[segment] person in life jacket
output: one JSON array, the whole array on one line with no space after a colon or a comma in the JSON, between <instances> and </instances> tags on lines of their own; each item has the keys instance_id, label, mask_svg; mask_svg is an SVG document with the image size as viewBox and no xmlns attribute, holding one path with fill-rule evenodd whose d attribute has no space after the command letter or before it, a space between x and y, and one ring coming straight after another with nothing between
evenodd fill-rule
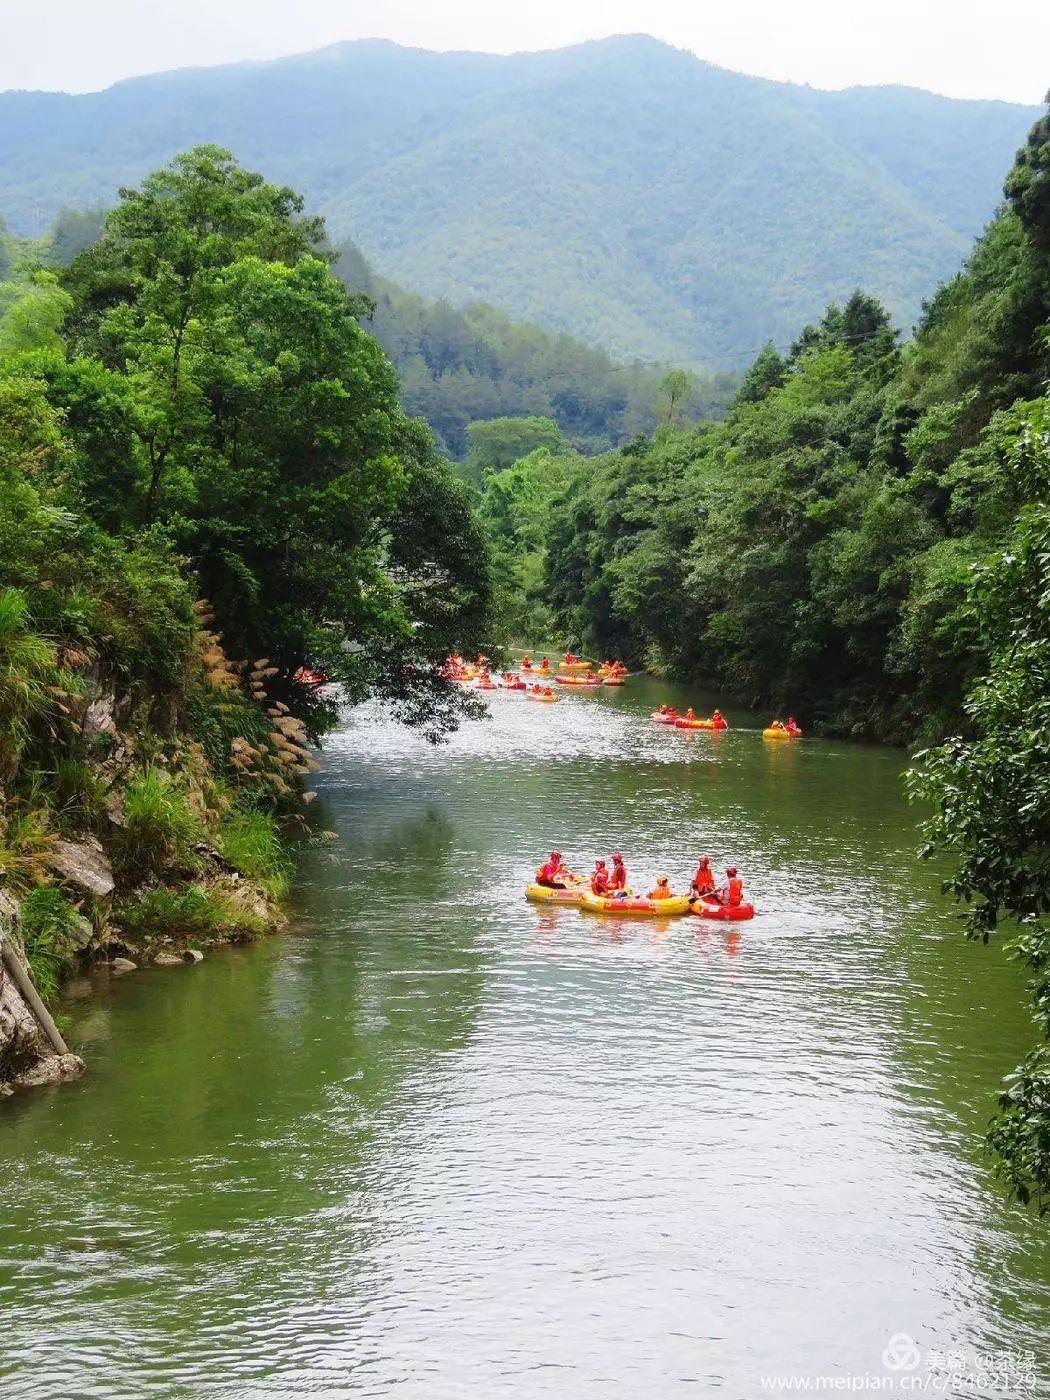
<instances>
[{"instance_id":1,"label":"person in life jacket","mask_svg":"<svg viewBox=\"0 0 1050 1400\"><path fill-rule=\"evenodd\" d=\"M726 725L726 722L720 709L716 708L712 714L712 722L717 727L722 727Z\"/></svg>"},{"instance_id":2,"label":"person in life jacket","mask_svg":"<svg viewBox=\"0 0 1050 1400\"><path fill-rule=\"evenodd\" d=\"M696 717L692 707L688 707L684 717L688 721L695 721Z\"/></svg>"},{"instance_id":3,"label":"person in life jacket","mask_svg":"<svg viewBox=\"0 0 1050 1400\"><path fill-rule=\"evenodd\" d=\"M776 719L771 722L770 728L782 731L785 731L785 725L780 719Z\"/></svg>"},{"instance_id":4,"label":"person in life jacket","mask_svg":"<svg viewBox=\"0 0 1050 1400\"><path fill-rule=\"evenodd\" d=\"M802 733L794 716L790 716L787 721L785 726L788 733L794 735Z\"/></svg>"},{"instance_id":5,"label":"person in life jacket","mask_svg":"<svg viewBox=\"0 0 1050 1400\"><path fill-rule=\"evenodd\" d=\"M742 903L743 897L743 881L738 877L736 867L728 867L726 871L727 881L718 891L718 900L724 905L735 907Z\"/></svg>"},{"instance_id":6,"label":"person in life jacket","mask_svg":"<svg viewBox=\"0 0 1050 1400\"><path fill-rule=\"evenodd\" d=\"M567 651L564 655L563 659L566 664L571 664L575 663L577 659L571 651Z\"/></svg>"},{"instance_id":7,"label":"person in life jacket","mask_svg":"<svg viewBox=\"0 0 1050 1400\"><path fill-rule=\"evenodd\" d=\"M569 873L563 863L561 853L552 850L548 860L539 867L536 872L536 884L551 888L565 888L569 882L568 877Z\"/></svg>"},{"instance_id":8,"label":"person in life jacket","mask_svg":"<svg viewBox=\"0 0 1050 1400\"><path fill-rule=\"evenodd\" d=\"M607 869L605 860L598 858L595 863L595 868L590 877L590 886L593 894L597 896L605 896L609 889L609 873Z\"/></svg>"},{"instance_id":9,"label":"person in life jacket","mask_svg":"<svg viewBox=\"0 0 1050 1400\"><path fill-rule=\"evenodd\" d=\"M658 708L658 713L662 715L666 715L669 713L667 704L662 702Z\"/></svg>"},{"instance_id":10,"label":"person in life jacket","mask_svg":"<svg viewBox=\"0 0 1050 1400\"><path fill-rule=\"evenodd\" d=\"M531 662L527 653L522 658L521 663L520 663L523 669L531 669Z\"/></svg>"},{"instance_id":11,"label":"person in life jacket","mask_svg":"<svg viewBox=\"0 0 1050 1400\"><path fill-rule=\"evenodd\" d=\"M549 671L550 667L549 659L546 655L541 658L540 669L542 671Z\"/></svg>"},{"instance_id":12,"label":"person in life jacket","mask_svg":"<svg viewBox=\"0 0 1050 1400\"><path fill-rule=\"evenodd\" d=\"M690 893L698 898L711 897L716 893L715 879L708 855L702 855L699 860L690 885Z\"/></svg>"},{"instance_id":13,"label":"person in life jacket","mask_svg":"<svg viewBox=\"0 0 1050 1400\"><path fill-rule=\"evenodd\" d=\"M544 695L549 697L553 696L554 693L551 687L549 685L544 687L543 692Z\"/></svg>"},{"instance_id":14,"label":"person in life jacket","mask_svg":"<svg viewBox=\"0 0 1050 1400\"><path fill-rule=\"evenodd\" d=\"M647 898L654 900L664 900L673 898L674 896L669 884L669 877L662 875L657 877L655 887L648 893Z\"/></svg>"},{"instance_id":15,"label":"person in life jacket","mask_svg":"<svg viewBox=\"0 0 1050 1400\"><path fill-rule=\"evenodd\" d=\"M626 893L627 887L627 874L622 855L617 852L612 855L613 868L609 880L609 890L612 895L622 895Z\"/></svg>"}]
</instances>

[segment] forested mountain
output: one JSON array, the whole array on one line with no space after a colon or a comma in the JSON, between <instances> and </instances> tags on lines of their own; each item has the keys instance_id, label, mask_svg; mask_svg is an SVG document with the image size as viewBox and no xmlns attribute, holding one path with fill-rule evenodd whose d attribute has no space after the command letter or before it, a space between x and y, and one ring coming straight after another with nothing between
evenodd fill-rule
<instances>
[{"instance_id":1,"label":"forested mountain","mask_svg":"<svg viewBox=\"0 0 1050 1400\"><path fill-rule=\"evenodd\" d=\"M680 403L668 403L663 368L642 363L620 364L606 352L562 332L549 332L534 323L516 321L486 302L475 301L457 309L444 299L432 302L376 275L357 247L349 242L342 247L333 268L351 291L363 291L372 305L363 323L374 333L400 374L402 403L407 413L427 419L445 450L459 460L467 454L470 425L481 420L541 417L556 423L566 441L582 451L600 452L653 429L673 411L679 421L721 417L736 392L740 375L726 369L687 377Z\"/></svg>"},{"instance_id":2,"label":"forested mountain","mask_svg":"<svg viewBox=\"0 0 1050 1400\"><path fill-rule=\"evenodd\" d=\"M534 55L433 54L369 40L269 63L184 71L128 81L97 94L8 93L0 96L0 212L16 234L39 233L61 207L111 203L118 188L195 141L216 141L306 192L310 206L325 213L333 238L352 237L381 271L429 297L459 304L484 299L506 312L605 346L615 355L690 362L743 363L769 337L779 342L860 283L883 300L899 324L910 325L925 292L959 265L996 203L998 180L1037 110L1001 103L956 101L902 88L858 89L829 93L728 73L647 38L635 35Z\"/></svg>"},{"instance_id":3,"label":"forested mountain","mask_svg":"<svg viewBox=\"0 0 1050 1400\"><path fill-rule=\"evenodd\" d=\"M756 358L726 419L683 430L663 429L616 452L588 459L541 446L486 482L481 507L497 552L506 613L513 631L543 638L558 628L574 645L717 685L759 704L789 707L823 731L899 739L957 724L967 683L986 661L989 646L966 603L972 568L1005 539L1039 478L1017 466L1034 421L1045 421L1050 358L1050 118L1043 118L1007 180L1008 203L990 225L962 272L930 298L913 342L902 345L883 305L860 291L802 330L786 355L770 345Z\"/></svg>"}]
</instances>

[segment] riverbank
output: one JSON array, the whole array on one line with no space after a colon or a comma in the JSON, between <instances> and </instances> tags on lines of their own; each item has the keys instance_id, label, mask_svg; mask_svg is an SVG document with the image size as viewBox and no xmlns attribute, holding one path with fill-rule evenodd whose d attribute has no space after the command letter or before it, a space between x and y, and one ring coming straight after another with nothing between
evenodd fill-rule
<instances>
[{"instance_id":1,"label":"riverbank","mask_svg":"<svg viewBox=\"0 0 1050 1400\"><path fill-rule=\"evenodd\" d=\"M52 753L52 782L29 779L0 801L2 827L0 933L7 975L0 986L0 1094L75 1077L84 1066L66 1053L47 1016L67 978L100 962L124 976L145 965L176 967L200 961L208 947L251 940L281 927L291 862L286 830L302 821L303 792L291 774L310 765L301 724L267 703L264 663L237 674L199 612L194 644L195 664L188 664L179 685L136 705L133 692L108 689L98 669L87 666L67 694L63 717L65 754ZM207 718L221 713L235 735L217 748ZM285 790L274 803L273 782Z\"/></svg>"}]
</instances>

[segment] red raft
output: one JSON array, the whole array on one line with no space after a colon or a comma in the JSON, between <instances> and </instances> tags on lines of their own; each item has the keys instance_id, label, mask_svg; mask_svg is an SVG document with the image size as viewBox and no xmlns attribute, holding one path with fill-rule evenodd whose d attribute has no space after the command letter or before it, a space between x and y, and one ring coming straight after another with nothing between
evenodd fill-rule
<instances>
[{"instance_id":1,"label":"red raft","mask_svg":"<svg viewBox=\"0 0 1050 1400\"><path fill-rule=\"evenodd\" d=\"M751 919L754 915L754 906L748 902L742 902L738 905L725 905L716 900L702 898L694 901L690 907L690 912L698 917L718 920L739 921Z\"/></svg>"}]
</instances>

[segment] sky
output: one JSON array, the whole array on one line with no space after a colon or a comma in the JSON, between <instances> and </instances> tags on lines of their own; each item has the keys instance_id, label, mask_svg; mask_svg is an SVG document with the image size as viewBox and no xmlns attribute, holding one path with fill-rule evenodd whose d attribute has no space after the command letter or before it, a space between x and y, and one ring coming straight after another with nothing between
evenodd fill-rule
<instances>
[{"instance_id":1,"label":"sky","mask_svg":"<svg viewBox=\"0 0 1050 1400\"><path fill-rule=\"evenodd\" d=\"M187 66L273 58L355 38L380 37L415 47L503 52L552 48L618 33L648 33L729 69L826 88L898 82L951 96L997 98L1028 103L1041 102L1050 84L1050 0L853 0L513 0L200 0L0 0L0 87L91 92L126 77Z\"/></svg>"}]
</instances>

